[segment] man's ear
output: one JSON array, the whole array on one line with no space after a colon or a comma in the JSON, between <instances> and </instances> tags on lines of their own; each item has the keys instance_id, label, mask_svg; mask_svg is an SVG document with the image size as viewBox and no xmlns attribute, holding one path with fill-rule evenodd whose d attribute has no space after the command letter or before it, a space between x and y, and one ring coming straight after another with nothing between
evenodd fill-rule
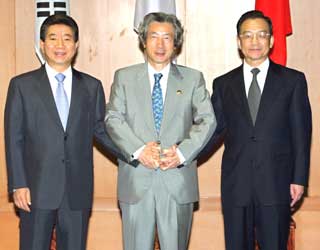
<instances>
[{"instance_id":1,"label":"man's ear","mask_svg":"<svg viewBox=\"0 0 320 250\"><path fill-rule=\"evenodd\" d=\"M42 54L44 54L44 40L43 42L40 38L40 49Z\"/></svg>"},{"instance_id":2,"label":"man's ear","mask_svg":"<svg viewBox=\"0 0 320 250\"><path fill-rule=\"evenodd\" d=\"M241 50L241 42L238 36L237 39L237 45L239 50Z\"/></svg>"},{"instance_id":3,"label":"man's ear","mask_svg":"<svg viewBox=\"0 0 320 250\"><path fill-rule=\"evenodd\" d=\"M270 49L273 47L274 43L274 38L275 37L271 36L270 41L270 47L269 45Z\"/></svg>"}]
</instances>

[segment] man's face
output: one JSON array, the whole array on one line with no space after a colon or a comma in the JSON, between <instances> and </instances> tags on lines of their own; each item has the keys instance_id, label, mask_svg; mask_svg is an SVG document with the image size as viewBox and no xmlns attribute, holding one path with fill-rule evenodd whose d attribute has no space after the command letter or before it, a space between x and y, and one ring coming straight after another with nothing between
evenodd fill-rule
<instances>
[{"instance_id":1,"label":"man's face","mask_svg":"<svg viewBox=\"0 0 320 250\"><path fill-rule=\"evenodd\" d=\"M168 63L170 63L175 50L174 41L174 28L172 24L166 23L153 22L149 24L148 30L145 47L145 50L147 57L148 62L157 70L163 69Z\"/></svg>"},{"instance_id":2,"label":"man's face","mask_svg":"<svg viewBox=\"0 0 320 250\"><path fill-rule=\"evenodd\" d=\"M238 46L244 55L244 59L249 65L254 66L258 66L268 57L270 49L272 48L274 40L270 33L268 25L265 20L260 18L254 19L248 19L242 23L240 29L240 33L238 39Z\"/></svg>"},{"instance_id":3,"label":"man's face","mask_svg":"<svg viewBox=\"0 0 320 250\"><path fill-rule=\"evenodd\" d=\"M75 56L78 46L78 42L75 42L74 35L72 30L69 26L62 24L56 24L49 27L46 34L45 41L40 40L40 45L42 52L46 58L46 62L53 68L59 72L61 72L68 68L71 64L74 56Z\"/></svg>"}]
</instances>

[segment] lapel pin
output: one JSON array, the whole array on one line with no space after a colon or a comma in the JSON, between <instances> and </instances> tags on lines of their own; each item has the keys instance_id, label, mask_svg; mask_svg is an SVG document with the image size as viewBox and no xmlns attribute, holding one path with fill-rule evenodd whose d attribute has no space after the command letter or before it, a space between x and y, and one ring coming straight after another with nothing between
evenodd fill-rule
<instances>
[{"instance_id":1,"label":"lapel pin","mask_svg":"<svg viewBox=\"0 0 320 250\"><path fill-rule=\"evenodd\" d=\"M181 95L182 94L182 90L177 90L176 93L177 95Z\"/></svg>"}]
</instances>

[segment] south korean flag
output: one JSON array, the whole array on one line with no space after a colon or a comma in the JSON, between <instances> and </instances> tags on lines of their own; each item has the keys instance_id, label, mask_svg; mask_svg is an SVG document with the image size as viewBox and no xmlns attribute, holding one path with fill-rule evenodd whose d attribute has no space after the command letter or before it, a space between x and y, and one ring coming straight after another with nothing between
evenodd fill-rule
<instances>
[{"instance_id":1,"label":"south korean flag","mask_svg":"<svg viewBox=\"0 0 320 250\"><path fill-rule=\"evenodd\" d=\"M63 14L70 15L70 9L69 0L35 0L36 7L35 18L35 48L36 54L42 65L46 62L45 61L41 52L40 47L40 28L44 20L49 16L55 14Z\"/></svg>"}]
</instances>

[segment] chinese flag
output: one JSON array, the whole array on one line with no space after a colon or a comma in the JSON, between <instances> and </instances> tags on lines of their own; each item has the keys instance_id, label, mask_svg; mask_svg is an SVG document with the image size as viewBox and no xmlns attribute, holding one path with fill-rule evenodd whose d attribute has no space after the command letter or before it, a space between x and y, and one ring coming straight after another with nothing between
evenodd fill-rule
<instances>
[{"instance_id":1,"label":"chinese flag","mask_svg":"<svg viewBox=\"0 0 320 250\"><path fill-rule=\"evenodd\" d=\"M275 62L279 64L286 65L286 36L291 34L292 32L291 20L290 13L289 0L256 0L255 5L255 9L263 12L267 16L271 18L273 24L273 28L274 44L272 52L271 50L270 58Z\"/></svg>"}]
</instances>

